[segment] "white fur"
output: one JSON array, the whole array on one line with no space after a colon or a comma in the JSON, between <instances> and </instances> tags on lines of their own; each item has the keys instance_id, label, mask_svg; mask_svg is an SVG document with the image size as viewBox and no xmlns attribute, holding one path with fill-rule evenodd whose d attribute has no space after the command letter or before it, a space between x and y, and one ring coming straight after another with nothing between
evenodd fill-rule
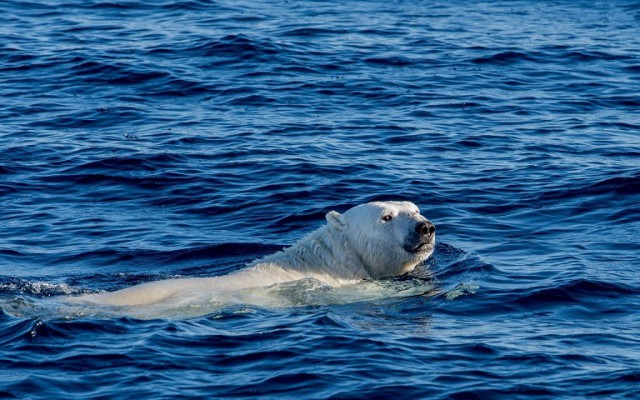
<instances>
[{"instance_id":1,"label":"white fur","mask_svg":"<svg viewBox=\"0 0 640 400\"><path fill-rule=\"evenodd\" d=\"M87 295L68 299L74 302L123 306L144 305L187 298L194 293L208 293L217 294L234 292L243 289L261 287L308 278L313 278L335 287L356 283L361 280L400 275L412 270L432 253L436 235L418 252L410 252L405 249L408 241L416 240L415 226L426 220L412 202L375 202L357 206L342 214L332 211L326 214L327 224L312 232L290 247L249 264L246 268L228 275L208 278L171 279L143 284L114 292ZM383 217L392 217L386 222Z\"/></svg>"}]
</instances>

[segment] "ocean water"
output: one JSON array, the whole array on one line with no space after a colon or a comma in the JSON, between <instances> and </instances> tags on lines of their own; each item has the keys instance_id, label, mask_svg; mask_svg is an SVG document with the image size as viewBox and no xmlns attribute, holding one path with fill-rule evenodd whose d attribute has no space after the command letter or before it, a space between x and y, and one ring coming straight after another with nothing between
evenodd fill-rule
<instances>
[{"instance_id":1,"label":"ocean water","mask_svg":"<svg viewBox=\"0 0 640 400\"><path fill-rule=\"evenodd\" d=\"M357 399L390 398L467 399L640 399L640 2L631 1L416 1L4 0L0 6L0 398L166 399L187 398ZM337 290L307 281L273 287L255 294L256 301L229 305L197 304L158 315L144 309L132 316L112 309L73 310L60 306L60 296L114 290L166 278L222 275L291 244L324 223L324 214L372 200L413 200L439 228L434 255L410 275Z\"/></svg>"}]
</instances>

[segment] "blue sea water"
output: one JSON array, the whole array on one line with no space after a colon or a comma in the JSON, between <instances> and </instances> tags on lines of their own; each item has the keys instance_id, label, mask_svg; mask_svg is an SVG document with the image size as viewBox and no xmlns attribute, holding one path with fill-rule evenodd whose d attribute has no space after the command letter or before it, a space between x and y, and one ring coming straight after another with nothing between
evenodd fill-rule
<instances>
[{"instance_id":1,"label":"blue sea water","mask_svg":"<svg viewBox=\"0 0 640 400\"><path fill-rule=\"evenodd\" d=\"M640 4L636 1L417 1L3 0L0 7L0 398L267 398L326 399L419 398L440 399L639 399L640 389ZM165 315L120 315L114 310L73 313L54 305L61 295L109 291L165 278L222 275L290 244L323 224L325 214L371 200L413 200L438 227L438 243L433 256L410 276L365 283L350 293L300 284L276 289L280 304L213 307L199 305Z\"/></svg>"}]
</instances>

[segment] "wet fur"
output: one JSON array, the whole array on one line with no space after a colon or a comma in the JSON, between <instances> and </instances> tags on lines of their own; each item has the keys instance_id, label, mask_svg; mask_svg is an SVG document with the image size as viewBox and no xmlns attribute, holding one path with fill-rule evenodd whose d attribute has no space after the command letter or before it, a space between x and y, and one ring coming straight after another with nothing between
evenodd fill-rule
<instances>
[{"instance_id":1,"label":"wet fur","mask_svg":"<svg viewBox=\"0 0 640 400\"><path fill-rule=\"evenodd\" d=\"M414 204L407 202L376 202L357 206L342 214L332 211L327 214L327 224L307 235L292 246L249 264L246 268L231 274L217 277L174 279L147 283L114 292L87 295L70 298L68 302L122 306L144 305L189 298L190 294L203 292L226 293L250 288L266 286L313 277L331 286L342 286L355 283L363 279L374 279L406 273L428 257L433 250L434 237L417 253L406 252L407 243L412 246L420 243L420 237L415 232L416 224L425 220ZM389 221L382 220L383 216L391 216Z\"/></svg>"}]
</instances>

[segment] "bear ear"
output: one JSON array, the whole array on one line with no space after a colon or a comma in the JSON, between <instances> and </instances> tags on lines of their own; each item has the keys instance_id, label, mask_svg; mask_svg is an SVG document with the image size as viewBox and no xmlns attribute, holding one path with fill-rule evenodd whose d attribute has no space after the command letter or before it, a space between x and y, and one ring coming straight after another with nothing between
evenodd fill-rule
<instances>
[{"instance_id":1,"label":"bear ear","mask_svg":"<svg viewBox=\"0 0 640 400\"><path fill-rule=\"evenodd\" d=\"M326 219L330 226L331 226L339 230L345 229L344 228L345 224L343 220L342 215L335 211L331 211L326 214Z\"/></svg>"}]
</instances>

